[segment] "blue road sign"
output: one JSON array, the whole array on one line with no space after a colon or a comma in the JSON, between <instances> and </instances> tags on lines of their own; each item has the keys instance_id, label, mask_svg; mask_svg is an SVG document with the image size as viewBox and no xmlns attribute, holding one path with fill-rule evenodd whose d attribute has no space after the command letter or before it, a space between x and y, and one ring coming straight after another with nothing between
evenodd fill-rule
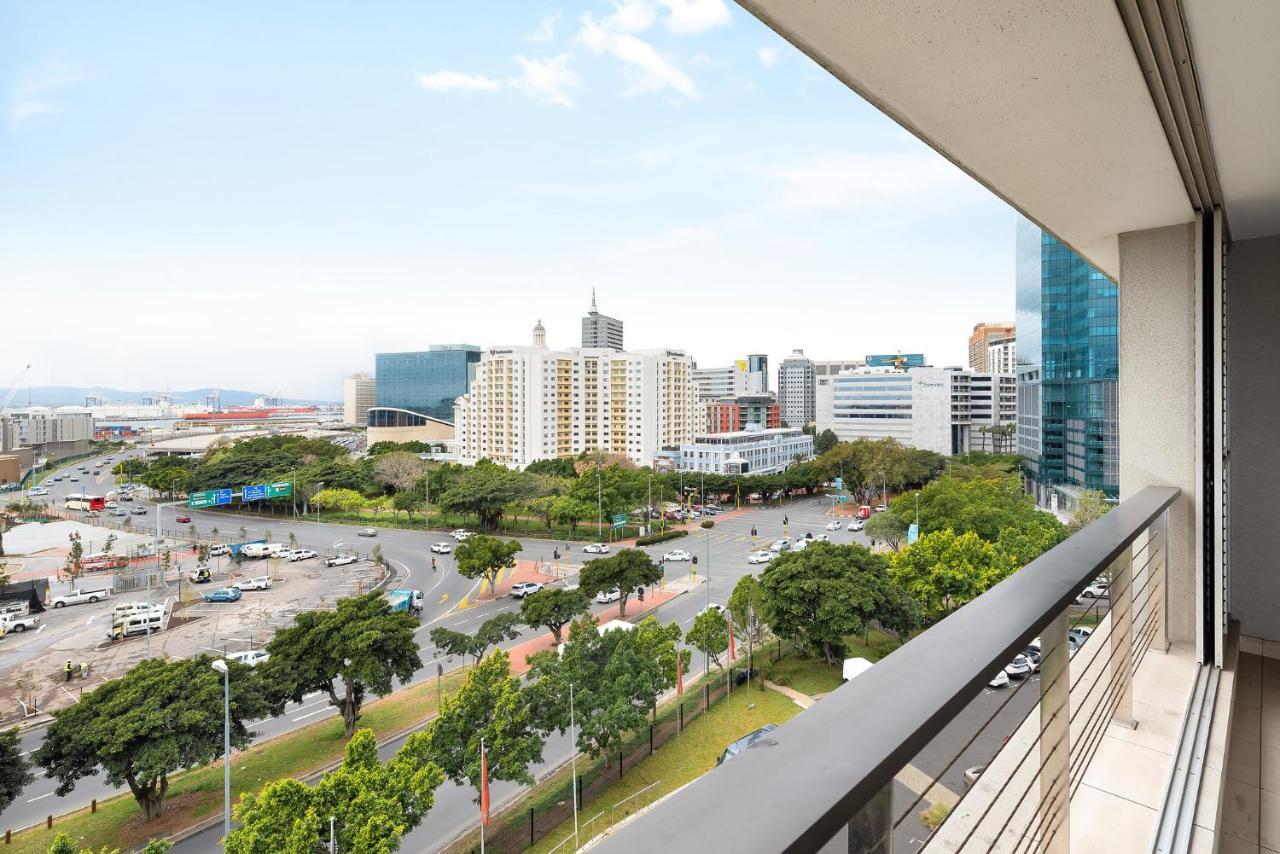
<instances>
[{"instance_id":1,"label":"blue road sign","mask_svg":"<svg viewBox=\"0 0 1280 854\"><path fill-rule=\"evenodd\" d=\"M214 496L214 505L229 505L232 501L232 490L228 488L216 490Z\"/></svg>"},{"instance_id":2,"label":"blue road sign","mask_svg":"<svg viewBox=\"0 0 1280 854\"><path fill-rule=\"evenodd\" d=\"M262 500L267 497L267 485L243 486L242 497L242 501L248 502L251 501Z\"/></svg>"}]
</instances>

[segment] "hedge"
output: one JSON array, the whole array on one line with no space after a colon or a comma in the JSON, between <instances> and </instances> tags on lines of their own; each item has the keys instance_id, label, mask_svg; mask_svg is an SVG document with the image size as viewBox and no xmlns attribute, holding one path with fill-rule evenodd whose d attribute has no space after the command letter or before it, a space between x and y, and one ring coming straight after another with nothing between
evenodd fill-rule
<instances>
[{"instance_id":1,"label":"hedge","mask_svg":"<svg viewBox=\"0 0 1280 854\"><path fill-rule=\"evenodd\" d=\"M701 527L704 529L708 529L712 528L715 524L713 520L703 520L701 523Z\"/></svg>"},{"instance_id":2,"label":"hedge","mask_svg":"<svg viewBox=\"0 0 1280 854\"><path fill-rule=\"evenodd\" d=\"M674 529L672 530L639 538L635 541L637 546L644 546L659 543L688 535L688 531L684 529Z\"/></svg>"}]
</instances>

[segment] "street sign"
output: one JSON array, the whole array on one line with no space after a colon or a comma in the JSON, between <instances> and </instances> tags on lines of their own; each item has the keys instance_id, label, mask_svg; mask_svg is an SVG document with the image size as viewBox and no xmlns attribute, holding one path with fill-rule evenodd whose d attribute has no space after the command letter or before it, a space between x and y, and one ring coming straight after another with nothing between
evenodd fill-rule
<instances>
[{"instance_id":1,"label":"street sign","mask_svg":"<svg viewBox=\"0 0 1280 854\"><path fill-rule=\"evenodd\" d=\"M267 498L288 497L292 494L292 484L289 482L278 482L265 485Z\"/></svg>"},{"instance_id":2,"label":"street sign","mask_svg":"<svg viewBox=\"0 0 1280 854\"><path fill-rule=\"evenodd\" d=\"M188 501L189 507L198 509L207 507L216 506L217 491L202 491L190 493Z\"/></svg>"},{"instance_id":3,"label":"street sign","mask_svg":"<svg viewBox=\"0 0 1280 854\"><path fill-rule=\"evenodd\" d=\"M243 486L242 497L242 501L247 502L251 501L262 500L267 497L267 485Z\"/></svg>"},{"instance_id":4,"label":"street sign","mask_svg":"<svg viewBox=\"0 0 1280 854\"><path fill-rule=\"evenodd\" d=\"M612 528L619 529L625 527L626 519L626 514L617 514L612 517Z\"/></svg>"}]
</instances>

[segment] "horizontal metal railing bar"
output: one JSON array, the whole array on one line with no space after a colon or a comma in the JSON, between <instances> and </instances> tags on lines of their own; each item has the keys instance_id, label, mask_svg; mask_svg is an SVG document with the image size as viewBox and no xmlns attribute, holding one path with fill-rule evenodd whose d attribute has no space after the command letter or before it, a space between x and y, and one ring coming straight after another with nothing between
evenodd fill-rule
<instances>
[{"instance_id":1,"label":"horizontal metal railing bar","mask_svg":"<svg viewBox=\"0 0 1280 854\"><path fill-rule=\"evenodd\" d=\"M704 852L713 850L818 851L968 704L997 670L1002 668L1179 497L1175 487L1152 486L1146 488L934 626L757 743L754 747L711 771L604 840L597 847L604 852ZM751 803L751 820L742 821L741 804Z\"/></svg>"}]
</instances>

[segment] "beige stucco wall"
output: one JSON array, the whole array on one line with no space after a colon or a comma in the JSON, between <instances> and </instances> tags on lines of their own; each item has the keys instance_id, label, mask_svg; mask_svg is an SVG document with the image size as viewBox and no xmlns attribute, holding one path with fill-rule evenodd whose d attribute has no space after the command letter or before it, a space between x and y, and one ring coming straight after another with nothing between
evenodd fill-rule
<instances>
[{"instance_id":1,"label":"beige stucco wall","mask_svg":"<svg viewBox=\"0 0 1280 854\"><path fill-rule=\"evenodd\" d=\"M1169 636L1171 641L1195 641L1195 527L1198 516L1197 344L1196 335L1197 294L1196 225L1190 224L1120 234L1119 325L1119 372L1120 495L1122 500L1150 485L1173 485L1183 490L1180 500L1171 508L1169 520Z\"/></svg>"},{"instance_id":2,"label":"beige stucco wall","mask_svg":"<svg viewBox=\"0 0 1280 854\"><path fill-rule=\"evenodd\" d=\"M368 428L367 433L367 445L371 446L379 442L434 442L451 441L454 437L454 426L446 423L432 421L425 425L413 427L392 427Z\"/></svg>"}]
</instances>

